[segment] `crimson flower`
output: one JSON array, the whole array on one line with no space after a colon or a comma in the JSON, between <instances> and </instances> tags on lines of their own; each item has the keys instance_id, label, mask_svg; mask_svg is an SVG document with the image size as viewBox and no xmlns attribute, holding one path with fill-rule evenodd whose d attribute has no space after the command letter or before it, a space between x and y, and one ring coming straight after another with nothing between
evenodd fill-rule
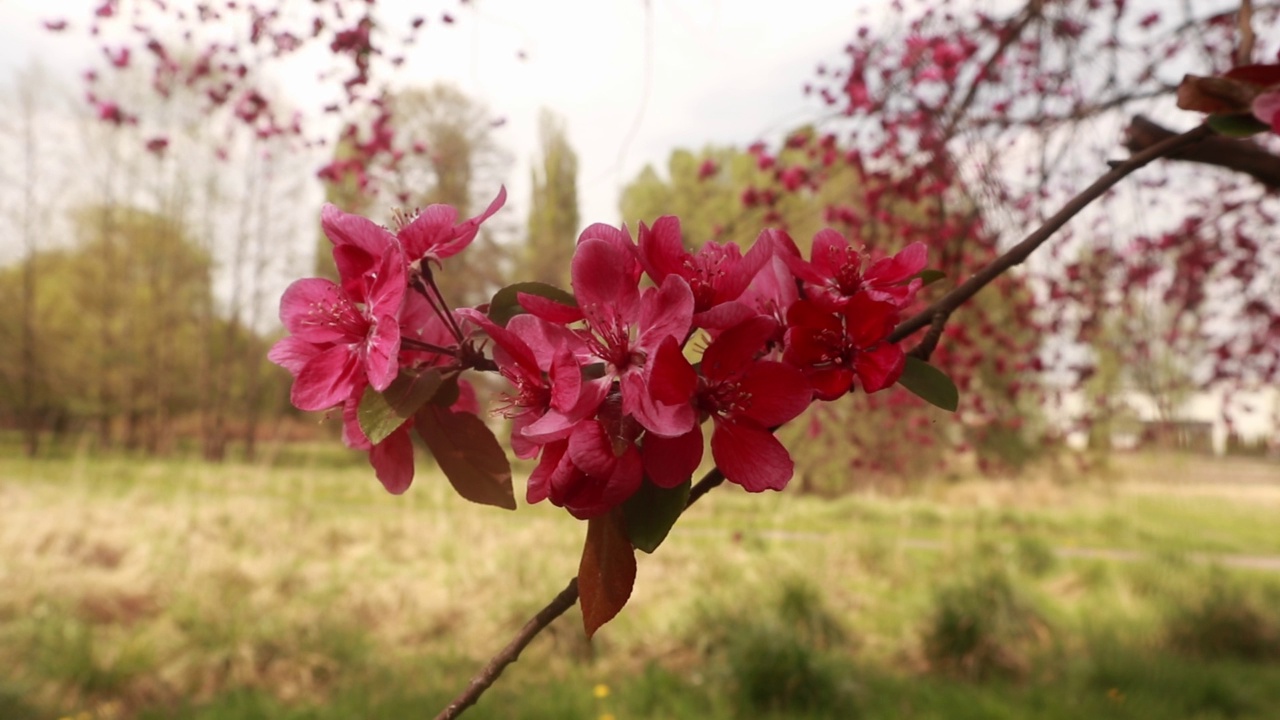
<instances>
[{"instance_id":1,"label":"crimson flower","mask_svg":"<svg viewBox=\"0 0 1280 720\"><path fill-rule=\"evenodd\" d=\"M426 258L439 261L456 254L467 247L474 239L481 223L497 212L505 202L506 194L504 186L483 214L456 225L457 209L451 206L439 204L430 205L395 234L362 216L343 212L331 204L326 204L322 211L322 226L327 236L335 245L335 258L341 274L344 263L365 262L354 250L377 257L393 239L401 250L402 257L407 264Z\"/></svg>"},{"instance_id":2,"label":"crimson flower","mask_svg":"<svg viewBox=\"0 0 1280 720\"><path fill-rule=\"evenodd\" d=\"M702 373L693 402L701 414L712 419L714 426L711 441L712 455L727 479L752 492L783 489L793 476L794 464L787 450L772 433L771 429L791 420L807 408L813 396L809 382L800 370L781 362L757 359L776 330L776 323L769 317L757 316L724 332L707 347L701 362ZM654 484L672 488L690 476L702 459L702 433L696 425L687 435L677 438L664 438L646 434L643 450L645 468Z\"/></svg>"},{"instance_id":3,"label":"crimson flower","mask_svg":"<svg viewBox=\"0 0 1280 720\"><path fill-rule=\"evenodd\" d=\"M536 456L545 443L567 438L575 426L592 415L604 400L610 386L609 379L584 381L579 359L587 355L586 346L578 336L566 328L545 321L532 315L523 314L512 318L505 329L473 309L463 309L458 312L482 328L494 342L493 358L501 373L517 391L508 397L504 414L513 421L510 446L518 457L527 459Z\"/></svg>"},{"instance_id":4,"label":"crimson flower","mask_svg":"<svg viewBox=\"0 0 1280 720\"><path fill-rule=\"evenodd\" d=\"M853 246L840 232L827 228L814 235L810 262L804 262L793 241L783 232L774 233L781 254L797 277L805 281L806 296L833 311L860 291L864 292L873 300L889 302L901 310L909 305L922 285L922 280L915 277L926 265L927 247L921 242L912 243L895 255L877 260L863 271L866 250Z\"/></svg>"},{"instance_id":5,"label":"crimson flower","mask_svg":"<svg viewBox=\"0 0 1280 720\"><path fill-rule=\"evenodd\" d=\"M401 494L410 486L414 476L414 456L409 432L415 422L411 416L379 443L373 445L359 425L358 412L365 386L359 385L343 405L343 441L350 448L367 451L376 475L387 491L393 494ZM398 361L399 368L407 368L411 372L430 367L458 366L456 354L430 352L404 345L403 339L415 340L419 343L453 350L457 341L441 316L419 295L407 293L399 318L402 343ZM457 380L459 395L450 408L455 411L478 414L479 407L474 388L464 380Z\"/></svg>"},{"instance_id":6,"label":"crimson flower","mask_svg":"<svg viewBox=\"0 0 1280 720\"><path fill-rule=\"evenodd\" d=\"M384 390L398 374L399 366L397 360L401 339L399 317L406 290L405 266L397 247L390 247L375 260L360 266L362 272L355 276L342 275L342 286L321 278L301 279L289 286L281 300L280 318L291 335L279 341L268 354L269 359L289 370L295 377L290 400L301 410L322 410L342 403L367 383L379 391Z\"/></svg>"},{"instance_id":7,"label":"crimson flower","mask_svg":"<svg viewBox=\"0 0 1280 720\"><path fill-rule=\"evenodd\" d=\"M406 259L411 263L427 257L437 262L456 254L466 248L476 237L480 225L499 210L504 205L506 198L505 187L500 187L498 194L482 214L455 225L458 210L450 205L433 204L421 211L414 220L400 230L397 235L402 244Z\"/></svg>"},{"instance_id":8,"label":"crimson flower","mask_svg":"<svg viewBox=\"0 0 1280 720\"><path fill-rule=\"evenodd\" d=\"M622 413L635 418L646 430L669 437L685 434L695 422L688 400L694 388L677 361L678 349L691 329L694 300L688 285L679 275L668 275L658 288L648 288L642 295L638 287L639 265L627 246L615 235L607 237L587 237L579 243L572 262L572 283L578 306L577 310L548 301L523 303L530 312L552 322L565 323L584 318L587 328L578 331L590 354L586 360L604 363L603 379L620 383ZM668 339L677 345L677 353L658 351Z\"/></svg>"},{"instance_id":9,"label":"crimson flower","mask_svg":"<svg viewBox=\"0 0 1280 720\"><path fill-rule=\"evenodd\" d=\"M633 442L622 443L616 452L603 422L592 420L577 425L568 439L552 442L545 446L540 464L529 476L527 498L531 504L549 498L554 505L566 508L575 518L586 519L603 515L624 502L639 489L643 479L643 467L639 452Z\"/></svg>"},{"instance_id":10,"label":"crimson flower","mask_svg":"<svg viewBox=\"0 0 1280 720\"><path fill-rule=\"evenodd\" d=\"M899 346L884 341L898 322L898 308L894 303L872 299L869 293L858 293L837 310L833 311L809 300L801 300L793 304L787 314L788 329L785 336L784 361L803 370L813 387L815 397L822 400L833 400L848 392L856 378L865 392L874 393L897 382L905 364L905 355Z\"/></svg>"},{"instance_id":11,"label":"crimson flower","mask_svg":"<svg viewBox=\"0 0 1280 720\"><path fill-rule=\"evenodd\" d=\"M772 246L763 233L744 257L736 244L723 244L712 241L705 243L696 255L684 250L678 217L664 216L656 220L650 229L641 224L639 234L639 259L645 270L655 282L660 284L670 275L679 275L688 283L694 298L694 326L709 328L723 328L735 325L754 314L750 307L737 301L772 254Z\"/></svg>"}]
</instances>

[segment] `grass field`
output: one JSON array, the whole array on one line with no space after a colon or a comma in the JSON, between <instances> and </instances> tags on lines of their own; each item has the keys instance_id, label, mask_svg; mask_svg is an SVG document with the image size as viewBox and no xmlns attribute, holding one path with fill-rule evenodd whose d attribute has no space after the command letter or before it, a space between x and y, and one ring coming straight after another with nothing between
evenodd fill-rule
<instances>
[{"instance_id":1,"label":"grass field","mask_svg":"<svg viewBox=\"0 0 1280 720\"><path fill-rule=\"evenodd\" d=\"M539 638L467 717L508 718L1272 718L1280 716L1280 474L1276 462L1121 457L1107 478L927 484L906 496L857 495L830 500L719 489L690 511L658 552L641 560L635 594L623 614L587 643L574 610ZM431 717L464 685L472 672L575 573L584 526L551 506L522 507L513 513L470 505L453 497L443 479L422 471L411 492L400 498L385 495L367 469L297 452L287 468L118 459L0 460L0 719L197 718L212 720Z\"/></svg>"}]
</instances>

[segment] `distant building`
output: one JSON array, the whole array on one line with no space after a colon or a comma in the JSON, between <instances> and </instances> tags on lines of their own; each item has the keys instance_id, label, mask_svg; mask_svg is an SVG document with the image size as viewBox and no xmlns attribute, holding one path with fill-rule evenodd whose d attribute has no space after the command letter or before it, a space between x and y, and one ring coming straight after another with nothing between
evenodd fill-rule
<instances>
[{"instance_id":1,"label":"distant building","mask_svg":"<svg viewBox=\"0 0 1280 720\"><path fill-rule=\"evenodd\" d=\"M1117 449L1134 449L1149 447L1219 454L1248 447L1251 453L1276 456L1280 451L1280 389L1270 388L1261 391L1232 394L1229 398L1223 390L1195 393L1169 414L1170 418L1162 419L1156 402L1150 397L1135 391L1125 391L1116 399L1126 421L1113 424L1111 446ZM1064 392L1056 406L1047 408L1048 417L1064 432L1069 446L1083 450L1088 444L1088 431L1080 426L1080 419L1086 415L1085 397L1081 392Z\"/></svg>"},{"instance_id":2,"label":"distant building","mask_svg":"<svg viewBox=\"0 0 1280 720\"><path fill-rule=\"evenodd\" d=\"M1141 437L1138 442L1138 448L1149 448L1208 454L1214 454L1213 433L1213 422L1200 420L1142 421Z\"/></svg>"}]
</instances>

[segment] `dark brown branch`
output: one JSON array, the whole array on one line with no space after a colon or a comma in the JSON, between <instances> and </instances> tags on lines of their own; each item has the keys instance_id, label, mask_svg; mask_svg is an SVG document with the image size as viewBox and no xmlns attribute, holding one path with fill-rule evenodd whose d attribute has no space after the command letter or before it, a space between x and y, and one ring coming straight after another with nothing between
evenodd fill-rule
<instances>
[{"instance_id":1,"label":"dark brown branch","mask_svg":"<svg viewBox=\"0 0 1280 720\"><path fill-rule=\"evenodd\" d=\"M574 605L578 598L577 578L575 576L558 595L523 626L517 635L497 655L493 656L480 672L471 680L466 689L436 716L436 720L452 720L477 701L482 694L496 681L506 667L516 661L523 650L533 639L554 620Z\"/></svg>"},{"instance_id":2,"label":"dark brown branch","mask_svg":"<svg viewBox=\"0 0 1280 720\"><path fill-rule=\"evenodd\" d=\"M1002 273L1021 262L1072 217L1124 177L1155 159L1200 141L1212 131L1203 126L1166 140L1118 165L1073 199L1039 229L924 311L899 325L890 336L890 342L898 342L926 325L932 325L931 331L912 352L914 356L927 360L937 343L947 319L953 311ZM477 701L537 635L579 599L576 576L557 596L524 625L516 636L482 668L458 697L437 716L435 720L452 720ZM690 506L726 479L717 466L704 475L692 489L686 507Z\"/></svg>"},{"instance_id":3,"label":"dark brown branch","mask_svg":"<svg viewBox=\"0 0 1280 720\"><path fill-rule=\"evenodd\" d=\"M498 678L507 666L515 662L521 653L537 635L577 602L579 594L576 576L558 595L523 626L516 636L473 677L465 690L461 693L440 713L436 716L435 720L454 720L466 709L475 703L479 698ZM725 477L720 468L716 467L706 473L691 490L686 507L692 506L697 500L724 481Z\"/></svg>"},{"instance_id":4,"label":"dark brown branch","mask_svg":"<svg viewBox=\"0 0 1280 720\"><path fill-rule=\"evenodd\" d=\"M921 360L927 362L930 358L938 343L945 328L946 323L950 316L950 311L945 312L939 312L934 315L929 330L919 344L906 354Z\"/></svg>"},{"instance_id":5,"label":"dark brown branch","mask_svg":"<svg viewBox=\"0 0 1280 720\"><path fill-rule=\"evenodd\" d=\"M1019 243L976 273L923 311L899 324L888 338L888 342L898 342L933 322L938 315L949 315L983 288L1009 269L1020 264L1073 217L1125 177L1154 160L1172 154L1202 141L1213 133L1208 127L1203 125L1188 132L1168 138L1116 165L1087 188L1065 204L1062 209Z\"/></svg>"},{"instance_id":6,"label":"dark brown branch","mask_svg":"<svg viewBox=\"0 0 1280 720\"><path fill-rule=\"evenodd\" d=\"M1219 166L1249 175L1271 189L1280 189L1280 157L1269 152L1254 142L1223 137L1211 137L1196 145L1168 154L1170 158ZM1177 134L1139 114L1133 118L1125 134L1124 146L1132 152L1139 153Z\"/></svg>"}]
</instances>

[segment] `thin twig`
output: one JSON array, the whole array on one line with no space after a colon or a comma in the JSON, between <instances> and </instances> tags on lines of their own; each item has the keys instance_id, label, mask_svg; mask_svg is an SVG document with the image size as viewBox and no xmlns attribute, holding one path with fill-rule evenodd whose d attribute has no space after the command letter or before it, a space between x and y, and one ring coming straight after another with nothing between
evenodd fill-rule
<instances>
[{"instance_id":1,"label":"thin twig","mask_svg":"<svg viewBox=\"0 0 1280 720\"><path fill-rule=\"evenodd\" d=\"M1088 205L1130 174L1154 160L1212 136L1212 130L1204 125L1158 143L1118 164L1065 204L1062 209L1019 243L980 270L963 283L921 312L898 325L888 338L888 342L898 342L933 322L936 315L943 314L949 315L979 291L1005 272L1024 261L1059 229Z\"/></svg>"},{"instance_id":2,"label":"thin twig","mask_svg":"<svg viewBox=\"0 0 1280 720\"><path fill-rule=\"evenodd\" d=\"M939 312L934 315L928 332L918 345L906 354L921 360L927 362L930 358L938 343L945 328L946 323L950 316L949 312Z\"/></svg>"},{"instance_id":3,"label":"thin twig","mask_svg":"<svg viewBox=\"0 0 1280 720\"><path fill-rule=\"evenodd\" d=\"M458 717L464 710L474 704L479 698L496 680L507 666L516 661L523 650L534 638L554 620L574 605L578 598L578 588L577 579L575 576L562 591L546 606L527 622L503 650L496 654L470 682L467 688L436 716L436 720L451 720Z\"/></svg>"},{"instance_id":4,"label":"thin twig","mask_svg":"<svg viewBox=\"0 0 1280 720\"><path fill-rule=\"evenodd\" d=\"M1207 137L1211 132L1205 125L1160 143L1120 164L1070 201L1042 227L928 308L899 325L889 337L890 342L898 342L928 324L934 327L910 354L926 360L932 352L951 313L1003 272L1020 263L1072 217L1124 177L1155 159ZM576 576L556 597L527 622L502 651L492 657L458 697L437 716L435 720L453 720L477 701L509 665L515 662L525 647L554 620L574 605L579 596ZM715 467L703 476L691 490L686 509L726 479L719 467Z\"/></svg>"},{"instance_id":5,"label":"thin twig","mask_svg":"<svg viewBox=\"0 0 1280 720\"><path fill-rule=\"evenodd\" d=\"M1241 0L1241 5L1237 17L1239 40L1236 50L1236 65L1241 66L1251 64L1255 42L1255 36L1252 25L1253 8L1251 0Z\"/></svg>"},{"instance_id":6,"label":"thin twig","mask_svg":"<svg viewBox=\"0 0 1280 720\"><path fill-rule=\"evenodd\" d=\"M479 698L497 679L507 666L515 662L521 653L534 638L552 622L575 604L579 596L577 577L574 577L558 595L523 626L517 635L474 676L465 690L460 694L434 720L454 720L467 708L474 704ZM719 468L715 467L706 473L691 490L686 509L712 489L723 482L725 477Z\"/></svg>"}]
</instances>

